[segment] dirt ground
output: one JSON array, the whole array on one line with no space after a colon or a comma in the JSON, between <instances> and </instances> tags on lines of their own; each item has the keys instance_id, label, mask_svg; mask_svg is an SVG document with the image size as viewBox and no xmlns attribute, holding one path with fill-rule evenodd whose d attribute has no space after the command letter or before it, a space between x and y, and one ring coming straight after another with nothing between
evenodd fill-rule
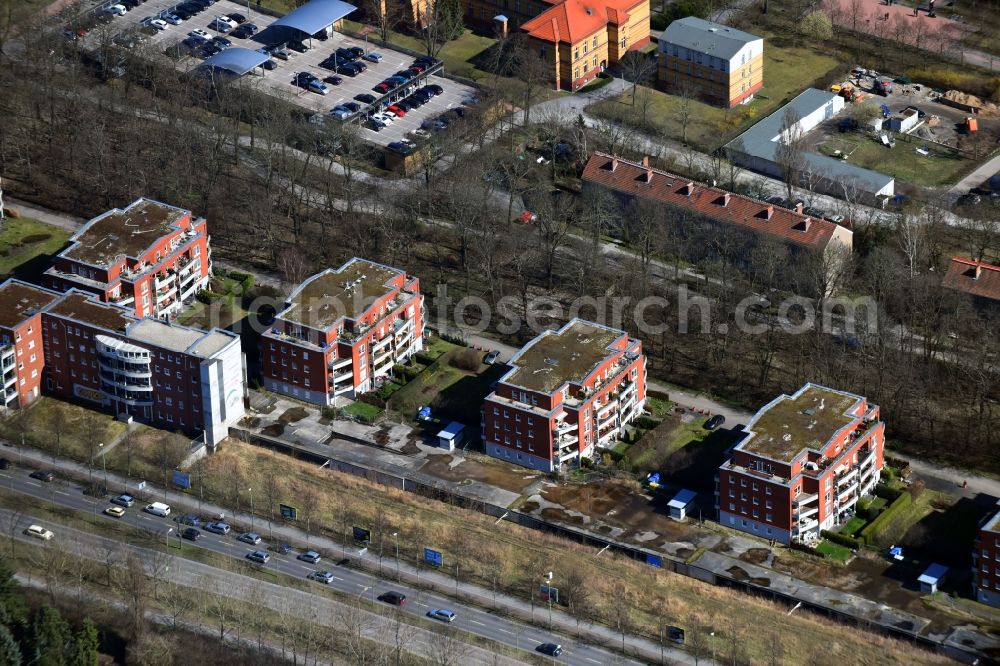
<instances>
[{"instance_id":1,"label":"dirt ground","mask_svg":"<svg viewBox=\"0 0 1000 666\"><path fill-rule=\"evenodd\" d=\"M544 475L532 471L522 467L510 465L501 461L479 455L473 460L465 460L455 466L451 466L455 456L445 453L427 455L427 461L419 470L442 479L459 483L468 480L473 480L497 486L506 490L520 494Z\"/></svg>"},{"instance_id":2,"label":"dirt ground","mask_svg":"<svg viewBox=\"0 0 1000 666\"><path fill-rule=\"evenodd\" d=\"M581 518L572 514L583 514L589 516L599 532L601 523L624 530L618 537L627 539L655 532L657 541L685 541L693 534L689 527L668 517L665 501L653 500L636 492L630 484L614 479L604 479L583 485L571 484L554 485L546 487L542 494L543 499L562 506L563 510L552 507L543 508L541 515L578 524L583 522Z\"/></svg>"}]
</instances>

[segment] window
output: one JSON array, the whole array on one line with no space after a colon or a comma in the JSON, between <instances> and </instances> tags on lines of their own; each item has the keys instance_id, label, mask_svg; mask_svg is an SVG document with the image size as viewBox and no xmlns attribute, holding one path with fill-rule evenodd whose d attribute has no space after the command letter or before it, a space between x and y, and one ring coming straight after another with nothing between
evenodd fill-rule
<instances>
[{"instance_id":1,"label":"window","mask_svg":"<svg viewBox=\"0 0 1000 666\"><path fill-rule=\"evenodd\" d=\"M598 64L598 60L597 56L594 56L592 62L592 66L593 68L597 68Z\"/></svg>"},{"instance_id":2,"label":"window","mask_svg":"<svg viewBox=\"0 0 1000 666\"><path fill-rule=\"evenodd\" d=\"M583 49L583 54L587 54L588 52L588 45L585 43L584 42Z\"/></svg>"},{"instance_id":3,"label":"window","mask_svg":"<svg viewBox=\"0 0 1000 666\"><path fill-rule=\"evenodd\" d=\"M310 383L309 378L305 378L304 381L304 386L309 387L310 385Z\"/></svg>"},{"instance_id":4,"label":"window","mask_svg":"<svg viewBox=\"0 0 1000 666\"><path fill-rule=\"evenodd\" d=\"M747 487L747 483L746 479L741 479L740 483L741 487L745 488Z\"/></svg>"},{"instance_id":5,"label":"window","mask_svg":"<svg viewBox=\"0 0 1000 666\"><path fill-rule=\"evenodd\" d=\"M575 48L577 49L574 49L573 58L574 62L575 61L579 59L579 48Z\"/></svg>"},{"instance_id":6,"label":"window","mask_svg":"<svg viewBox=\"0 0 1000 666\"><path fill-rule=\"evenodd\" d=\"M730 503L729 506L729 510L731 511L735 511L735 507L736 508L734 503Z\"/></svg>"},{"instance_id":7,"label":"window","mask_svg":"<svg viewBox=\"0 0 1000 666\"><path fill-rule=\"evenodd\" d=\"M769 513L766 513L765 517L766 521L771 522L773 522L773 514Z\"/></svg>"},{"instance_id":8,"label":"window","mask_svg":"<svg viewBox=\"0 0 1000 666\"><path fill-rule=\"evenodd\" d=\"M769 500L768 499L765 503L765 507L768 509L772 509L773 507L772 502Z\"/></svg>"},{"instance_id":9,"label":"window","mask_svg":"<svg viewBox=\"0 0 1000 666\"><path fill-rule=\"evenodd\" d=\"M595 50L598 46L598 38L596 35L593 39L593 48L595 48ZM29 332L30 334L30 330L29 328Z\"/></svg>"},{"instance_id":10,"label":"window","mask_svg":"<svg viewBox=\"0 0 1000 666\"><path fill-rule=\"evenodd\" d=\"M308 360L309 356L309 354L307 351L303 351L302 356L303 360Z\"/></svg>"},{"instance_id":11,"label":"window","mask_svg":"<svg viewBox=\"0 0 1000 666\"><path fill-rule=\"evenodd\" d=\"M766 487L765 489L765 493L766 495L770 495L772 494L772 490L771 487Z\"/></svg>"}]
</instances>

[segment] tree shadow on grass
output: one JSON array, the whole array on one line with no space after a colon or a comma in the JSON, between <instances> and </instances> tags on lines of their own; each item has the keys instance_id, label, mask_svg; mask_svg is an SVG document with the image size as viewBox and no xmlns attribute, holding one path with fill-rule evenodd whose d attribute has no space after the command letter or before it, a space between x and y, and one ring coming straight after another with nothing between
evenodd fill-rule
<instances>
[{"instance_id":1,"label":"tree shadow on grass","mask_svg":"<svg viewBox=\"0 0 1000 666\"><path fill-rule=\"evenodd\" d=\"M693 442L668 457L664 465L669 472L667 478L671 483L700 492L714 492L715 484L714 478L718 468L725 459L724 454L743 434L742 429L718 429L699 442Z\"/></svg>"},{"instance_id":2,"label":"tree shadow on grass","mask_svg":"<svg viewBox=\"0 0 1000 666\"><path fill-rule=\"evenodd\" d=\"M467 375L442 390L435 398L432 403L432 408L435 415L441 416L468 424L478 424L480 420L480 412L485 398L491 392L493 384L506 372L507 368L502 365L494 365L477 375Z\"/></svg>"}]
</instances>

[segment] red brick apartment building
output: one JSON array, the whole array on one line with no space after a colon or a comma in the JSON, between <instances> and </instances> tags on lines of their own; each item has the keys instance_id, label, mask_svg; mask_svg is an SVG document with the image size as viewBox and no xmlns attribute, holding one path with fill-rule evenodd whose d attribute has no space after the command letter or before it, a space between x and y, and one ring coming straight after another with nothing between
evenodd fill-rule
<instances>
[{"instance_id":1,"label":"red brick apartment building","mask_svg":"<svg viewBox=\"0 0 1000 666\"><path fill-rule=\"evenodd\" d=\"M206 219L193 217L189 211L141 197L125 208L110 210L89 221L72 236L70 246L55 257L43 279L44 285L62 292L72 288L98 295L102 301L129 307L138 317L149 316L167 318L175 313L201 289L207 285L211 271L211 254Z\"/></svg>"},{"instance_id":2,"label":"red brick apartment building","mask_svg":"<svg viewBox=\"0 0 1000 666\"><path fill-rule=\"evenodd\" d=\"M376 387L395 365L423 348L423 299L417 279L400 270L355 257L338 269L328 269L306 280L290 295L285 307L261 340L261 372L267 389L317 404L333 404L337 397L353 398Z\"/></svg>"},{"instance_id":3,"label":"red brick apartment building","mask_svg":"<svg viewBox=\"0 0 1000 666\"><path fill-rule=\"evenodd\" d=\"M97 295L74 290L62 293L10 279L0 286L0 332L8 343L2 352L5 371L5 406L23 406L38 396L40 387L44 393L86 402L113 414L189 433L204 432L207 442L216 443L228 435L228 427L244 416L245 373L239 335L219 329L205 331L176 325L148 317L139 319L127 307L102 303ZM12 371L13 391L7 391L7 374Z\"/></svg>"},{"instance_id":4,"label":"red brick apartment building","mask_svg":"<svg viewBox=\"0 0 1000 666\"><path fill-rule=\"evenodd\" d=\"M883 464L884 424L880 419L878 406L869 404L866 397L807 383L792 395L781 395L759 410L745 428L745 436L730 450L730 458L718 469L716 500L720 523L725 526L784 543L817 539L821 531L845 522L853 513L853 508L859 498L871 493L878 482Z\"/></svg>"},{"instance_id":5,"label":"red brick apartment building","mask_svg":"<svg viewBox=\"0 0 1000 666\"><path fill-rule=\"evenodd\" d=\"M646 398L646 361L640 341L629 337L625 332L575 318L557 331L546 331L525 345L509 362L511 368L498 382L493 392L486 398L482 413L482 431L485 450L491 456L543 471L556 471L567 463L578 464L581 457L592 457L597 449L611 446L628 424L641 414Z\"/></svg>"},{"instance_id":6,"label":"red brick apartment building","mask_svg":"<svg viewBox=\"0 0 1000 666\"><path fill-rule=\"evenodd\" d=\"M943 286L968 294L972 298L974 303L983 307L995 307L1000 306L1000 266L993 265L985 262L958 257L952 257L948 270L943 279Z\"/></svg>"},{"instance_id":7,"label":"red brick apartment building","mask_svg":"<svg viewBox=\"0 0 1000 666\"><path fill-rule=\"evenodd\" d=\"M997 512L989 516L981 523L978 537L974 543L973 560L973 575L975 596L977 601L1000 609L1000 509Z\"/></svg>"}]
</instances>

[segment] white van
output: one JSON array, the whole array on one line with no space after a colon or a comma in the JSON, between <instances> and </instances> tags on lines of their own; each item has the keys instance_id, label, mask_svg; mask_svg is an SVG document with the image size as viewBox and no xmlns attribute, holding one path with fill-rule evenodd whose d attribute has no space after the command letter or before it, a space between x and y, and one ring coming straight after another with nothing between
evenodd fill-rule
<instances>
[{"instance_id":1,"label":"white van","mask_svg":"<svg viewBox=\"0 0 1000 666\"><path fill-rule=\"evenodd\" d=\"M169 505L159 502L155 502L146 506L144 510L148 513L158 516L164 517L169 516L171 510Z\"/></svg>"}]
</instances>

